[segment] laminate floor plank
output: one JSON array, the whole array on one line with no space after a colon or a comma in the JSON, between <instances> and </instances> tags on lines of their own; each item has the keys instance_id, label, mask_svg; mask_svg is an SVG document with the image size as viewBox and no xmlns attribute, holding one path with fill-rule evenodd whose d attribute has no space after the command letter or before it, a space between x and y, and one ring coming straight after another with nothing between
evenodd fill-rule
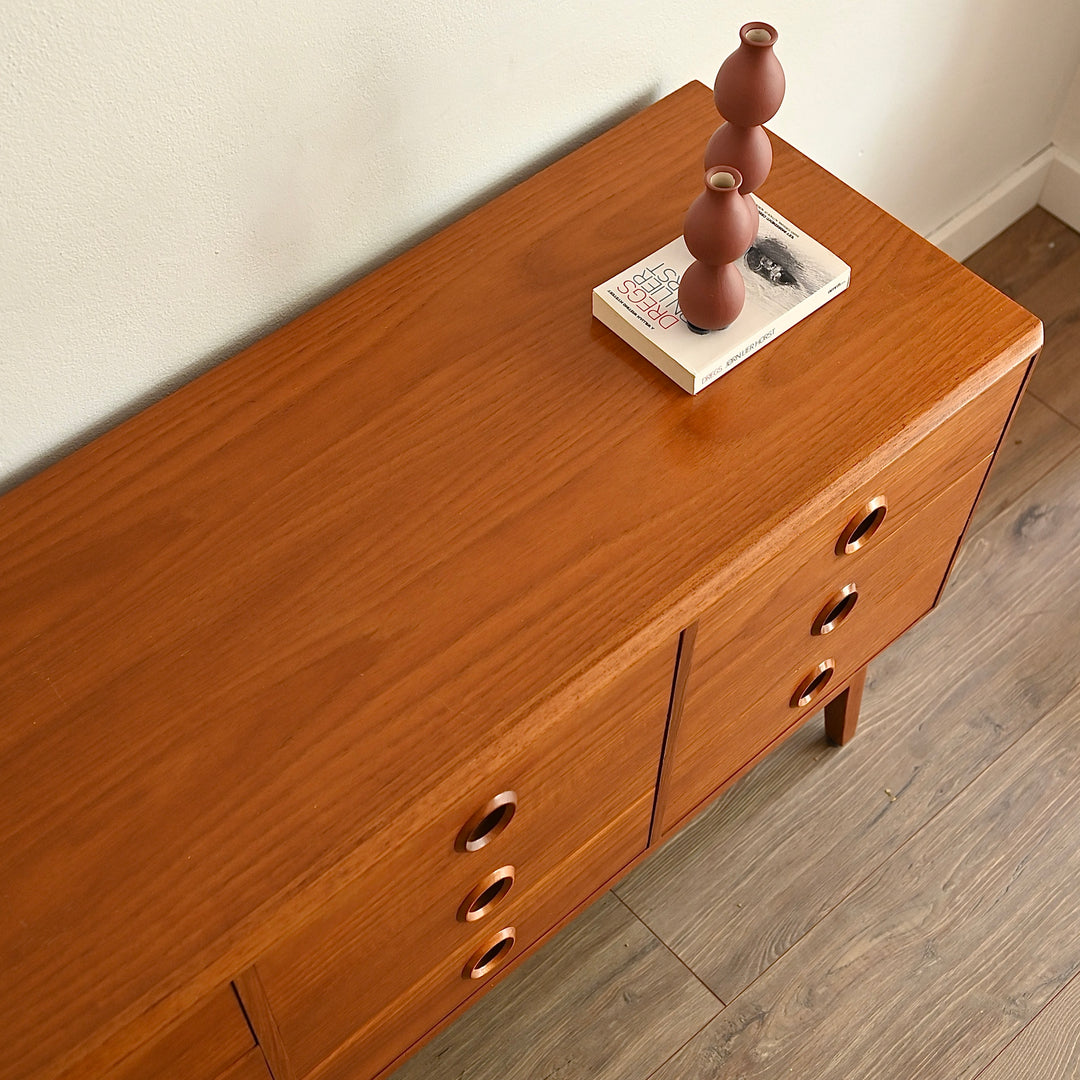
<instances>
[{"instance_id":1,"label":"laminate floor plank","mask_svg":"<svg viewBox=\"0 0 1080 1080\"><path fill-rule=\"evenodd\" d=\"M879 864L899 848L1021 736L1072 691L1078 680L1076 627L1080 627L1080 453L1072 453L1005 513L1000 513L965 544L947 595L937 610L870 664L858 736L843 749L827 748L819 720L814 720L724 795L704 815L628 876L616 889L620 897L723 1001L731 1001L849 894Z\"/></svg>"},{"instance_id":2,"label":"laminate floor plank","mask_svg":"<svg viewBox=\"0 0 1080 1080\"><path fill-rule=\"evenodd\" d=\"M1005 1048L978 1076L978 1080L1080 1080L1080 976L1075 976L1065 987Z\"/></svg>"},{"instance_id":3,"label":"laminate floor plank","mask_svg":"<svg viewBox=\"0 0 1080 1080\"><path fill-rule=\"evenodd\" d=\"M869 1077L971 1080L1080 968L1080 941L1074 885L1080 874L1080 756L1077 752L1080 693L1074 693L967 788L950 808L884 864L795 947L786 958L763 975L655 1075L655 1080L688 1080L717 1075L759 1080L795 1076L834 1080Z\"/></svg>"},{"instance_id":4,"label":"laminate floor plank","mask_svg":"<svg viewBox=\"0 0 1080 1080\"><path fill-rule=\"evenodd\" d=\"M977 251L964 262L967 267L1010 297L1018 300L1026 289L1046 276L1054 274L1063 262L1080 250L1080 235L1041 207L1035 207L1007 229Z\"/></svg>"},{"instance_id":5,"label":"laminate floor plank","mask_svg":"<svg viewBox=\"0 0 1080 1080\"><path fill-rule=\"evenodd\" d=\"M719 1012L723 1005L612 895L608 894L567 927L494 990L393 1074L393 1080L575 1080L631 1080L650 1074Z\"/></svg>"},{"instance_id":6,"label":"laminate floor plank","mask_svg":"<svg viewBox=\"0 0 1080 1080\"><path fill-rule=\"evenodd\" d=\"M1019 301L1044 321L1046 342L1030 385L1030 392L1076 425L1080 425L1080 251L1076 251L1049 274L1039 278L1021 291Z\"/></svg>"}]
</instances>

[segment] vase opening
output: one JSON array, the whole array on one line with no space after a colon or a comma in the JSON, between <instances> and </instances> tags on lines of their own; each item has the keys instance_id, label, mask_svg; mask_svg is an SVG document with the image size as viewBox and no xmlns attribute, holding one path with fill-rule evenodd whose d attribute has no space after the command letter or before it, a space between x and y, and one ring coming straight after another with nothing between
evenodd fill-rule
<instances>
[{"instance_id":1,"label":"vase opening","mask_svg":"<svg viewBox=\"0 0 1080 1080\"><path fill-rule=\"evenodd\" d=\"M744 29L742 36L743 40L749 44L763 46L770 46L776 43L777 34L774 29L766 24L749 24Z\"/></svg>"},{"instance_id":2,"label":"vase opening","mask_svg":"<svg viewBox=\"0 0 1080 1080\"><path fill-rule=\"evenodd\" d=\"M719 167L716 171L710 173L707 178L707 182L709 186L716 190L728 189L739 186L741 182L732 171L728 171Z\"/></svg>"}]
</instances>

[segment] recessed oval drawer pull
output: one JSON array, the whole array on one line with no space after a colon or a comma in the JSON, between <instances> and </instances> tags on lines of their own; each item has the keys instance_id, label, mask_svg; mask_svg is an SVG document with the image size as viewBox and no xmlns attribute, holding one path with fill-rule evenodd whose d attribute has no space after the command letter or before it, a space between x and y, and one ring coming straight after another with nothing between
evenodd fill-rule
<instances>
[{"instance_id":1,"label":"recessed oval drawer pull","mask_svg":"<svg viewBox=\"0 0 1080 1080\"><path fill-rule=\"evenodd\" d=\"M819 613L812 624L811 631L813 635L825 635L833 631L851 614L858 599L858 592L855 582L850 582L831 596Z\"/></svg>"},{"instance_id":2,"label":"recessed oval drawer pull","mask_svg":"<svg viewBox=\"0 0 1080 1080\"><path fill-rule=\"evenodd\" d=\"M800 683L791 699L791 707L802 708L811 704L818 699L835 672L835 660L827 659L817 665Z\"/></svg>"},{"instance_id":3,"label":"recessed oval drawer pull","mask_svg":"<svg viewBox=\"0 0 1080 1080\"><path fill-rule=\"evenodd\" d=\"M507 960L514 947L516 936L516 928L511 926L503 929L485 942L470 959L463 970L463 977L471 979L483 978L497 969Z\"/></svg>"},{"instance_id":4,"label":"recessed oval drawer pull","mask_svg":"<svg viewBox=\"0 0 1080 1080\"><path fill-rule=\"evenodd\" d=\"M495 796L471 816L459 833L455 843L455 849L462 852L478 850L490 842L504 830L516 812L518 801L517 793L510 789Z\"/></svg>"},{"instance_id":5,"label":"recessed oval drawer pull","mask_svg":"<svg viewBox=\"0 0 1080 1080\"><path fill-rule=\"evenodd\" d=\"M837 555L850 554L865 546L877 532L884 521L888 508L885 496L877 496L866 503L851 519L840 534L836 549Z\"/></svg>"},{"instance_id":6,"label":"recessed oval drawer pull","mask_svg":"<svg viewBox=\"0 0 1080 1080\"><path fill-rule=\"evenodd\" d=\"M465 922L477 921L490 913L505 897L515 882L516 872L514 865L506 865L492 872L476 883L466 896L458 910L458 920Z\"/></svg>"}]
</instances>

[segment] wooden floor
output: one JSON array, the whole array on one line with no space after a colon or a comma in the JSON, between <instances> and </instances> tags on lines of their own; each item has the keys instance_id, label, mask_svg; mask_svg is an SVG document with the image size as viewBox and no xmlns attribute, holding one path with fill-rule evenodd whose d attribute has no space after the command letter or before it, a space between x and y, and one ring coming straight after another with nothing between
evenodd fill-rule
<instances>
[{"instance_id":1,"label":"wooden floor","mask_svg":"<svg viewBox=\"0 0 1080 1080\"><path fill-rule=\"evenodd\" d=\"M1080 236L1036 209L968 261L969 267L1042 317L1048 343L941 606L871 665L858 736L842 751L826 743L820 722L812 722L394 1075L394 1080L737 1080L1060 1080L1080 1074Z\"/></svg>"}]
</instances>

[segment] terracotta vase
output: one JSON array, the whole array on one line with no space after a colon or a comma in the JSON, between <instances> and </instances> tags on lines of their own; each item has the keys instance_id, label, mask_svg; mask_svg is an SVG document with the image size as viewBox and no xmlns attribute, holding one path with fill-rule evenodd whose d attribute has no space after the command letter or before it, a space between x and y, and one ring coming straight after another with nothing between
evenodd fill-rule
<instances>
[{"instance_id":1,"label":"terracotta vase","mask_svg":"<svg viewBox=\"0 0 1080 1080\"><path fill-rule=\"evenodd\" d=\"M783 99L785 88L785 78L783 70L773 51L778 36L775 28L764 22L750 22L740 29L740 46L725 59L718 72L714 85L714 100L716 107L724 119L742 128L751 128L764 124L775 115Z\"/></svg>"},{"instance_id":2,"label":"terracotta vase","mask_svg":"<svg viewBox=\"0 0 1080 1080\"><path fill-rule=\"evenodd\" d=\"M683 230L684 239L691 254L697 259L711 263L731 262L741 257L753 241L757 226L757 212L755 204L739 193L742 177L738 170L732 167L721 165L708 169L705 174L704 190L693 201L685 216Z\"/></svg>"},{"instance_id":3,"label":"terracotta vase","mask_svg":"<svg viewBox=\"0 0 1080 1080\"><path fill-rule=\"evenodd\" d=\"M741 312L745 301L745 283L736 263L711 264L695 260L683 275L679 290L679 304L691 330L700 333L729 326Z\"/></svg>"},{"instance_id":4,"label":"terracotta vase","mask_svg":"<svg viewBox=\"0 0 1080 1080\"><path fill-rule=\"evenodd\" d=\"M704 162L706 168L727 164L736 167L742 175L743 181L739 191L747 195L761 185L770 171L773 158L772 148L768 133L762 126L743 128L726 121L718 127L706 146Z\"/></svg>"},{"instance_id":5,"label":"terracotta vase","mask_svg":"<svg viewBox=\"0 0 1080 1080\"><path fill-rule=\"evenodd\" d=\"M740 29L740 47L721 64L714 84L714 103L726 121L717 128L706 147L705 168L722 163L736 167L743 175L742 193L747 196L765 180L772 165L772 148L768 134L761 125L775 114L784 96L785 80L783 71L773 51L778 36L775 29L767 23L751 22Z\"/></svg>"},{"instance_id":6,"label":"terracotta vase","mask_svg":"<svg viewBox=\"0 0 1080 1080\"><path fill-rule=\"evenodd\" d=\"M751 197L740 194L742 177L737 169L717 165L706 172L704 190L691 204L684 221L684 240L695 261L682 276L679 289L680 308L691 329L697 332L724 328L734 320L742 309L746 289L736 263L745 253L756 235L758 218L757 208Z\"/></svg>"}]
</instances>

